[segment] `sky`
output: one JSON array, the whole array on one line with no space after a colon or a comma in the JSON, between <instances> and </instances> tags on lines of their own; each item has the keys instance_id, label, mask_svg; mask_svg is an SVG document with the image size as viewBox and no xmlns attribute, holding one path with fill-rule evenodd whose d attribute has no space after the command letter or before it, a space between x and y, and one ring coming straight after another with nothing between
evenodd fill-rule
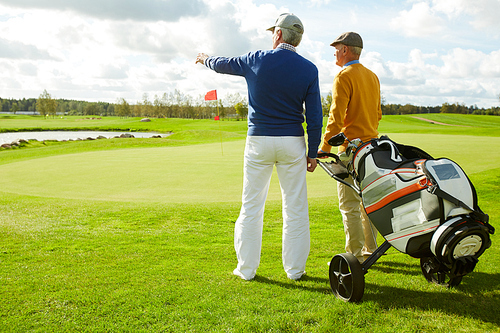
<instances>
[{"instance_id":1,"label":"sky","mask_svg":"<svg viewBox=\"0 0 500 333\"><path fill-rule=\"evenodd\" d=\"M341 70L335 65L334 48L329 45L340 34L347 31L356 31L363 37L364 47L360 61L379 76L383 98L386 103L436 106L445 103L457 103L487 108L500 105L500 0L409 0L405 1L383 0L292 0L287 1L239 0L0 0L0 98L37 98L45 89L54 98L109 102L117 102L121 97L131 103L177 91L198 99L210 90L216 89L220 98L236 93L247 96L245 78L218 74L195 62L198 51L217 56L236 56L260 49L271 49L271 33L267 30L281 13L295 13L302 21L306 30L297 52L318 66L321 93L326 96L331 90L334 76Z\"/></svg>"}]
</instances>

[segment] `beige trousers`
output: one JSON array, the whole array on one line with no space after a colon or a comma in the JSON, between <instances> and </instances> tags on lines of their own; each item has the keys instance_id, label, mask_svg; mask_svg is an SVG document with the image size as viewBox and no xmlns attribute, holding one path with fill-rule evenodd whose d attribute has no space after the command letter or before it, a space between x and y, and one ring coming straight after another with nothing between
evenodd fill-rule
<instances>
[{"instance_id":1,"label":"beige trousers","mask_svg":"<svg viewBox=\"0 0 500 333\"><path fill-rule=\"evenodd\" d=\"M377 231L370 221L363 207L361 199L357 193L351 188L339 182L338 187L339 209L342 215L346 239L345 248L346 252L351 253L362 263L366 258L374 252L377 247L376 239L377 235ZM344 180L352 185L354 181L351 176Z\"/></svg>"}]
</instances>

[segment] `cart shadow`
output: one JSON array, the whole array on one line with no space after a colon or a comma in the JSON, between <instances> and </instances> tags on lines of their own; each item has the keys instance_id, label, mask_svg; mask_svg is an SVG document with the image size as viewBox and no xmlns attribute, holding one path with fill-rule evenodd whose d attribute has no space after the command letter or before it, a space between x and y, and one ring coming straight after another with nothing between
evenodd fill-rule
<instances>
[{"instance_id":1,"label":"cart shadow","mask_svg":"<svg viewBox=\"0 0 500 333\"><path fill-rule=\"evenodd\" d=\"M500 326L500 318L494 310L500 308L500 274L490 274L478 272L472 272L463 278L461 284L453 288L453 292L448 292L445 287L440 291L420 291L389 286L373 284L365 282L365 287L363 299L364 303L370 301L379 304L380 307L387 310L397 308L417 308L426 311L435 310L456 316L471 317ZM421 283L428 283L423 277Z\"/></svg>"},{"instance_id":2,"label":"cart shadow","mask_svg":"<svg viewBox=\"0 0 500 333\"><path fill-rule=\"evenodd\" d=\"M491 291L500 290L500 274L490 274L474 271L464 276L461 283L453 289L462 290L471 293L478 293L486 291ZM366 276L369 276L369 271L377 271L382 273L395 274L401 274L409 276L422 276L422 280L426 281L422 273L419 261L406 263L394 262L378 262L369 269Z\"/></svg>"},{"instance_id":3,"label":"cart shadow","mask_svg":"<svg viewBox=\"0 0 500 333\"><path fill-rule=\"evenodd\" d=\"M374 270L385 273L399 273L407 275L417 276L422 274L420 268L419 270L420 264L418 261L407 263L393 262L389 261L385 262L378 261L374 265L370 267L369 271Z\"/></svg>"}]
</instances>

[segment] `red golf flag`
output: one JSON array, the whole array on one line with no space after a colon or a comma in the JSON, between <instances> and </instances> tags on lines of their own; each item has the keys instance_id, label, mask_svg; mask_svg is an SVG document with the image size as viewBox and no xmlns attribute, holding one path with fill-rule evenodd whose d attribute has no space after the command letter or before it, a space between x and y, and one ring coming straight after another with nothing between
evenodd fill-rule
<instances>
[{"instance_id":1,"label":"red golf flag","mask_svg":"<svg viewBox=\"0 0 500 333\"><path fill-rule=\"evenodd\" d=\"M217 100L217 94L216 90L210 90L212 91L207 92L205 96L205 100L207 101L212 100Z\"/></svg>"},{"instance_id":2,"label":"red golf flag","mask_svg":"<svg viewBox=\"0 0 500 333\"><path fill-rule=\"evenodd\" d=\"M219 116L215 116L214 119L214 120L218 121L216 120L219 120Z\"/></svg>"}]
</instances>

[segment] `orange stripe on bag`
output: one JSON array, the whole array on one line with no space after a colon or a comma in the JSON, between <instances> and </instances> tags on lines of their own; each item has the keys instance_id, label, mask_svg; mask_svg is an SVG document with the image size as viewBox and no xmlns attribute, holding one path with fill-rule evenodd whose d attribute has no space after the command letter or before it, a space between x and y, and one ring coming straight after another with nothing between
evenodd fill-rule
<instances>
[{"instance_id":1,"label":"orange stripe on bag","mask_svg":"<svg viewBox=\"0 0 500 333\"><path fill-rule=\"evenodd\" d=\"M428 184L427 179L423 178L416 183L396 191L388 195L376 203L368 207L365 207L366 213L369 214L383 207L393 201L404 196L421 190L427 187Z\"/></svg>"}]
</instances>

